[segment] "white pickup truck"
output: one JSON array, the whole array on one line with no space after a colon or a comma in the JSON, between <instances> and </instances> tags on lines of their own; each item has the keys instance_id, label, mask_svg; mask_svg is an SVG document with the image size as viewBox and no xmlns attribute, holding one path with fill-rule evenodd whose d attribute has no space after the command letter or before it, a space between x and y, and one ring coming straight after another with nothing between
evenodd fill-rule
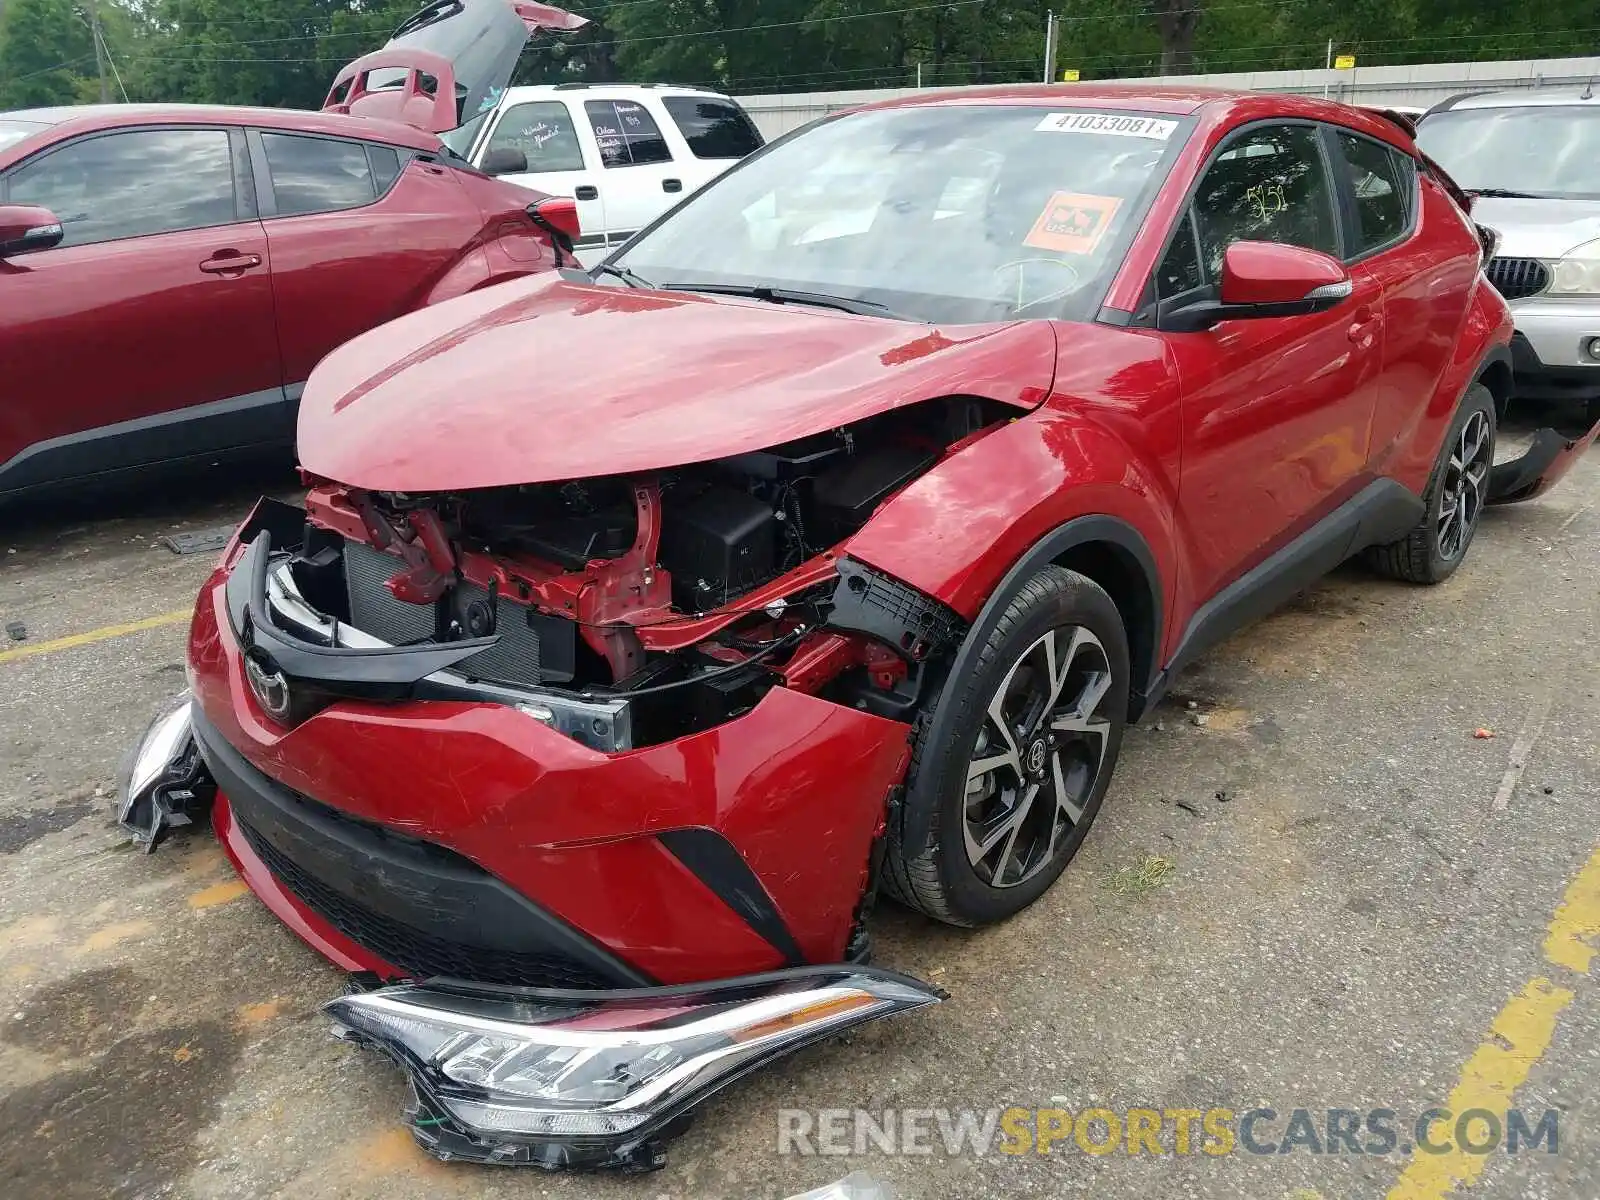
<instances>
[{"instance_id":1,"label":"white pickup truck","mask_svg":"<svg viewBox=\"0 0 1600 1200\"><path fill-rule=\"evenodd\" d=\"M530 0L436 0L402 24L386 47L342 67L324 104L325 110L403 121L439 134L446 146L483 172L549 194L575 198L582 232L575 245L582 260L593 262L764 142L759 132L734 99L710 91L666 85L568 84L507 88L526 41L538 30L573 31L588 23L587 18Z\"/></svg>"},{"instance_id":2,"label":"white pickup truck","mask_svg":"<svg viewBox=\"0 0 1600 1200\"><path fill-rule=\"evenodd\" d=\"M619 245L667 209L764 143L745 112L729 97L677 86L561 84L511 88L470 139L447 133L442 140L484 172L539 191L576 198L583 235L577 242L578 251Z\"/></svg>"}]
</instances>

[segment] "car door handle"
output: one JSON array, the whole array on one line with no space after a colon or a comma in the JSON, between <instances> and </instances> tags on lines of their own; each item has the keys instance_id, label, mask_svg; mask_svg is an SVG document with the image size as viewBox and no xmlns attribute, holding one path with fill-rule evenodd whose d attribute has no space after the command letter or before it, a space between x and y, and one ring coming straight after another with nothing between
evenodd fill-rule
<instances>
[{"instance_id":1,"label":"car door handle","mask_svg":"<svg viewBox=\"0 0 1600 1200\"><path fill-rule=\"evenodd\" d=\"M581 185L576 188L574 194L576 199L586 201L595 200L599 198L598 188L591 185Z\"/></svg>"},{"instance_id":2,"label":"car door handle","mask_svg":"<svg viewBox=\"0 0 1600 1200\"><path fill-rule=\"evenodd\" d=\"M682 180L675 178L668 178L663 180L662 186L664 191L670 193L682 192Z\"/></svg>"},{"instance_id":3,"label":"car door handle","mask_svg":"<svg viewBox=\"0 0 1600 1200\"><path fill-rule=\"evenodd\" d=\"M1348 330L1348 337L1351 342L1364 346L1370 342L1379 322L1378 314L1368 306L1363 305L1355 312L1353 321Z\"/></svg>"},{"instance_id":4,"label":"car door handle","mask_svg":"<svg viewBox=\"0 0 1600 1200\"><path fill-rule=\"evenodd\" d=\"M200 263L199 268L202 272L217 274L241 273L261 266L263 262L261 256L254 254L241 254L237 252L223 251Z\"/></svg>"}]
</instances>

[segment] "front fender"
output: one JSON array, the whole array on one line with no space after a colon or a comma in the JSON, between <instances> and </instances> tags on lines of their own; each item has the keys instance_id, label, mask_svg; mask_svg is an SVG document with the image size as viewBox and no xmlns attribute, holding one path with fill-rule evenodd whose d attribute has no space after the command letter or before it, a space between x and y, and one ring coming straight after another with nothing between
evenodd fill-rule
<instances>
[{"instance_id":1,"label":"front fender","mask_svg":"<svg viewBox=\"0 0 1600 1200\"><path fill-rule=\"evenodd\" d=\"M1161 582L1177 578L1172 523L1174 481L1162 467L1084 411L1048 406L996 430L937 465L888 502L844 547L844 552L900 579L972 620L1015 563L1053 531L1078 517L1105 516L1131 529L1145 545ZM1162 582L1160 611L1170 611L1172 597L1170 583ZM1176 423L1176 404L1161 416Z\"/></svg>"}]
</instances>

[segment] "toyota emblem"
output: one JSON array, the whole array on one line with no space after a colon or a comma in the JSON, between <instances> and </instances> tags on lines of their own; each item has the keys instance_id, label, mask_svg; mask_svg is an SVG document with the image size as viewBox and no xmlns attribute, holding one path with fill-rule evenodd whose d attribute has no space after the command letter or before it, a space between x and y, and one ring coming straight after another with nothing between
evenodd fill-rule
<instances>
[{"instance_id":1,"label":"toyota emblem","mask_svg":"<svg viewBox=\"0 0 1600 1200\"><path fill-rule=\"evenodd\" d=\"M1042 738L1037 740L1028 748L1026 765L1029 772L1033 774L1042 774L1046 762L1047 752L1046 742Z\"/></svg>"},{"instance_id":2,"label":"toyota emblem","mask_svg":"<svg viewBox=\"0 0 1600 1200\"><path fill-rule=\"evenodd\" d=\"M254 658L247 656L244 661L245 670L252 693L268 716L279 722L285 722L289 716L291 705L290 691L286 679L280 672L269 669Z\"/></svg>"}]
</instances>

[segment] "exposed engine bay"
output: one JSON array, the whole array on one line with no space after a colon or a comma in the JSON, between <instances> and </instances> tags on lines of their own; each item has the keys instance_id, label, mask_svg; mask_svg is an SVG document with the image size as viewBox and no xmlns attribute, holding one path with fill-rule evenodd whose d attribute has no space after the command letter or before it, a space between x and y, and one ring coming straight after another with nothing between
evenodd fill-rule
<instances>
[{"instance_id":1,"label":"exposed engine bay","mask_svg":"<svg viewBox=\"0 0 1600 1200\"><path fill-rule=\"evenodd\" d=\"M931 659L961 635L958 615L903 584L835 552L884 502L953 451L1004 422L1012 412L982 399L948 398L915 405L771 449L636 477L613 477L428 495L373 493L312 480L304 542L285 564L282 584L313 610L381 645L404 647L495 639L451 669L464 680L517 693L529 689L601 705L627 700L626 735L606 720L550 722L595 748L613 750L668 740L739 716L777 683L888 716L905 718L919 701Z\"/></svg>"}]
</instances>

